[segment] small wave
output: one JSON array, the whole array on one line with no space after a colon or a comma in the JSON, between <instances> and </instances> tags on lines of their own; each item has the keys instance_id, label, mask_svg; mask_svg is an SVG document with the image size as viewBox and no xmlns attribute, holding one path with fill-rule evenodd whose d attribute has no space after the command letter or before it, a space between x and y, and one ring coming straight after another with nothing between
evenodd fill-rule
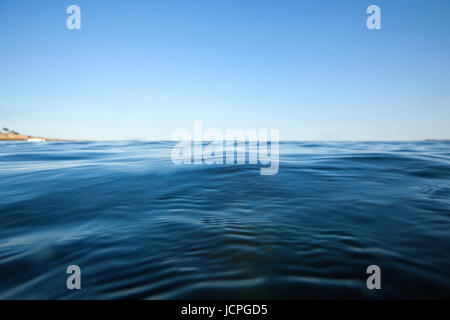
<instances>
[{"instance_id":1,"label":"small wave","mask_svg":"<svg viewBox=\"0 0 450 320\"><path fill-rule=\"evenodd\" d=\"M118 142L50 142L43 144L0 143L0 272L3 276L0 285L0 299L52 299L159 298L170 299L193 298L422 298L450 298L450 201L450 162L448 141L406 142L280 142L280 167L277 175L261 176L257 165L174 165L169 158L173 142L122 141ZM381 265L383 275L383 293L372 293L365 289L366 267L373 264ZM76 263L83 269L83 290L73 293L65 289L65 267Z\"/></svg>"}]
</instances>

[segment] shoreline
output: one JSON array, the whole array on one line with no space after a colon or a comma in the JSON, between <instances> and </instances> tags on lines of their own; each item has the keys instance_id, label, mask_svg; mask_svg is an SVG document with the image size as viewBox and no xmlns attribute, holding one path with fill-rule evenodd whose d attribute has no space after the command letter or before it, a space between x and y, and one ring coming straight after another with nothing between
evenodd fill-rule
<instances>
[{"instance_id":1,"label":"shoreline","mask_svg":"<svg viewBox=\"0 0 450 320\"><path fill-rule=\"evenodd\" d=\"M35 142L56 141L70 141L72 140L61 139L57 139L38 137L20 134L6 133L1 132L3 133L0 133L0 141L26 141Z\"/></svg>"}]
</instances>

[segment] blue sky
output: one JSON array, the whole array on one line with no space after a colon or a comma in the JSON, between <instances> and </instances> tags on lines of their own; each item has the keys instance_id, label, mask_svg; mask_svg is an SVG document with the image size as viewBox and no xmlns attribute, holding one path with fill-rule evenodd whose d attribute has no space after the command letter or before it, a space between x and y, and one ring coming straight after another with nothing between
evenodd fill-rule
<instances>
[{"instance_id":1,"label":"blue sky","mask_svg":"<svg viewBox=\"0 0 450 320\"><path fill-rule=\"evenodd\" d=\"M0 0L0 125L28 134L50 137L82 139L168 139L176 128L192 129L194 120L202 120L204 128L279 128L281 140L410 140L450 138L450 1L378 0L367 1L231 0L136 1L64 0L44 1ZM73 3L81 7L82 30L67 30L66 25L66 8ZM382 30L367 30L366 25L366 8L372 4L380 5Z\"/></svg>"}]
</instances>

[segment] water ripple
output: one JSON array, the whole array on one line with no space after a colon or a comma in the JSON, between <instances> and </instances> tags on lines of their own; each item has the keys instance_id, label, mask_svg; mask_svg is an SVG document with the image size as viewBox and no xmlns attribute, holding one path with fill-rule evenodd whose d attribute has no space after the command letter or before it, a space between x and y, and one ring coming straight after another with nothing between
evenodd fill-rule
<instances>
[{"instance_id":1,"label":"water ripple","mask_svg":"<svg viewBox=\"0 0 450 320\"><path fill-rule=\"evenodd\" d=\"M450 298L450 141L396 142L281 142L280 147L280 170L276 176L261 176L258 166L216 165L176 166L170 161L171 142L55 142L38 144L5 142L0 144L0 274L0 299L111 299L128 298L169 299L192 298ZM382 269L383 291L373 292L365 288L366 266L377 263ZM66 290L66 266L77 263L82 269L82 291Z\"/></svg>"}]
</instances>

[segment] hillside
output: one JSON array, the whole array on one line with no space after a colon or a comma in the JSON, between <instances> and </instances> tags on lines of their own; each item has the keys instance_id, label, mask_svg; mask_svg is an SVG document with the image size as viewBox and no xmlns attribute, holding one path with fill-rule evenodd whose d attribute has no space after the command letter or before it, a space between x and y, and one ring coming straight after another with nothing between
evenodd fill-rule
<instances>
[{"instance_id":1,"label":"hillside","mask_svg":"<svg viewBox=\"0 0 450 320\"><path fill-rule=\"evenodd\" d=\"M15 131L7 129L8 128L3 128L0 132L0 141L63 141L65 140L56 139L52 139L27 135L21 134Z\"/></svg>"}]
</instances>

